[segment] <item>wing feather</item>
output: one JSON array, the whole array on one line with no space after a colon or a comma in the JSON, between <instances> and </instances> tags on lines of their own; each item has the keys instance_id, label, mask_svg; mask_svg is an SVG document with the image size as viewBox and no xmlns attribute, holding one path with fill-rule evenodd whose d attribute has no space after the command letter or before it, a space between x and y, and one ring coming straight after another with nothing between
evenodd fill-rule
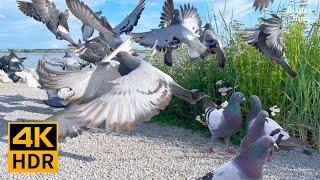
<instances>
[{"instance_id":1,"label":"wing feather","mask_svg":"<svg viewBox=\"0 0 320 180\"><path fill-rule=\"evenodd\" d=\"M161 19L159 27L164 28L164 27L168 27L171 23L173 19L174 11L174 7L173 0L168 0L166 1L165 2L163 7L163 11L160 18Z\"/></svg>"}]
</instances>

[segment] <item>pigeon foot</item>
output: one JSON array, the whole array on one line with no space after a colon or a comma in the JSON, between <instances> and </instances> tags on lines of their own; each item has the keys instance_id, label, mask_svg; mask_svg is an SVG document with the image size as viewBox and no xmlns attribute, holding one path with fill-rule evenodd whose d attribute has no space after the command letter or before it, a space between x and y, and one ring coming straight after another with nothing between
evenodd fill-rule
<instances>
[{"instance_id":1,"label":"pigeon foot","mask_svg":"<svg viewBox=\"0 0 320 180\"><path fill-rule=\"evenodd\" d=\"M231 147L228 147L226 150L226 152L230 155L236 154L235 153L235 149Z\"/></svg>"}]
</instances>

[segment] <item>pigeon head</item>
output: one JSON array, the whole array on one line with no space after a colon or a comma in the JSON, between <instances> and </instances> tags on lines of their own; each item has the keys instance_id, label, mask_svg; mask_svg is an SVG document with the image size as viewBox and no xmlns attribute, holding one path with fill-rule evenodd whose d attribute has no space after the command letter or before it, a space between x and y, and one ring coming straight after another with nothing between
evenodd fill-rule
<instances>
[{"instance_id":1,"label":"pigeon head","mask_svg":"<svg viewBox=\"0 0 320 180\"><path fill-rule=\"evenodd\" d=\"M182 15L180 11L181 10L175 9L173 15L173 23L178 23L182 22L183 18L182 19Z\"/></svg>"},{"instance_id":2,"label":"pigeon head","mask_svg":"<svg viewBox=\"0 0 320 180\"><path fill-rule=\"evenodd\" d=\"M100 18L101 14L102 16L102 11L101 10L97 12L95 12L95 15Z\"/></svg>"},{"instance_id":3,"label":"pigeon head","mask_svg":"<svg viewBox=\"0 0 320 180\"><path fill-rule=\"evenodd\" d=\"M248 117L248 122L249 122L257 116L258 114L262 109L262 105L259 97L255 95L252 95L250 98L250 107L251 105Z\"/></svg>"},{"instance_id":4,"label":"pigeon head","mask_svg":"<svg viewBox=\"0 0 320 180\"><path fill-rule=\"evenodd\" d=\"M245 97L243 93L239 92L235 92L234 95L233 93L230 99L230 101L235 101L241 103L245 101Z\"/></svg>"},{"instance_id":5,"label":"pigeon head","mask_svg":"<svg viewBox=\"0 0 320 180\"><path fill-rule=\"evenodd\" d=\"M212 24L211 23L207 23L204 27L205 30L213 30Z\"/></svg>"},{"instance_id":6,"label":"pigeon head","mask_svg":"<svg viewBox=\"0 0 320 180\"><path fill-rule=\"evenodd\" d=\"M269 114L267 113L269 112L264 111L260 111L256 118L255 125L264 126L265 122L268 121Z\"/></svg>"}]
</instances>

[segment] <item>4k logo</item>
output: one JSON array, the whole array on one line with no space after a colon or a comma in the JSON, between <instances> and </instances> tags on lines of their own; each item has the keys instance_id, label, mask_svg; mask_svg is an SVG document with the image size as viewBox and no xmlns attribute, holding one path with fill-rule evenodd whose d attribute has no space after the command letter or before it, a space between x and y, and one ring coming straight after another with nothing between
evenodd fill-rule
<instances>
[{"instance_id":1,"label":"4k logo","mask_svg":"<svg viewBox=\"0 0 320 180\"><path fill-rule=\"evenodd\" d=\"M9 151L8 154L8 166L9 172L58 172L58 131L57 133L58 123L31 123L11 122L8 126Z\"/></svg>"}]
</instances>

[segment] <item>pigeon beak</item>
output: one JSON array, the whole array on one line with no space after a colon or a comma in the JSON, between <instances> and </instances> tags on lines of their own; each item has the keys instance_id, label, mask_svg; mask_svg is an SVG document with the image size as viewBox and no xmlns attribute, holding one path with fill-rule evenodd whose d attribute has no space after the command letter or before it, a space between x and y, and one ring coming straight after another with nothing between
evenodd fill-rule
<instances>
[{"instance_id":1,"label":"pigeon beak","mask_svg":"<svg viewBox=\"0 0 320 180\"><path fill-rule=\"evenodd\" d=\"M279 149L278 145L275 143L274 142L273 146L275 149Z\"/></svg>"}]
</instances>

